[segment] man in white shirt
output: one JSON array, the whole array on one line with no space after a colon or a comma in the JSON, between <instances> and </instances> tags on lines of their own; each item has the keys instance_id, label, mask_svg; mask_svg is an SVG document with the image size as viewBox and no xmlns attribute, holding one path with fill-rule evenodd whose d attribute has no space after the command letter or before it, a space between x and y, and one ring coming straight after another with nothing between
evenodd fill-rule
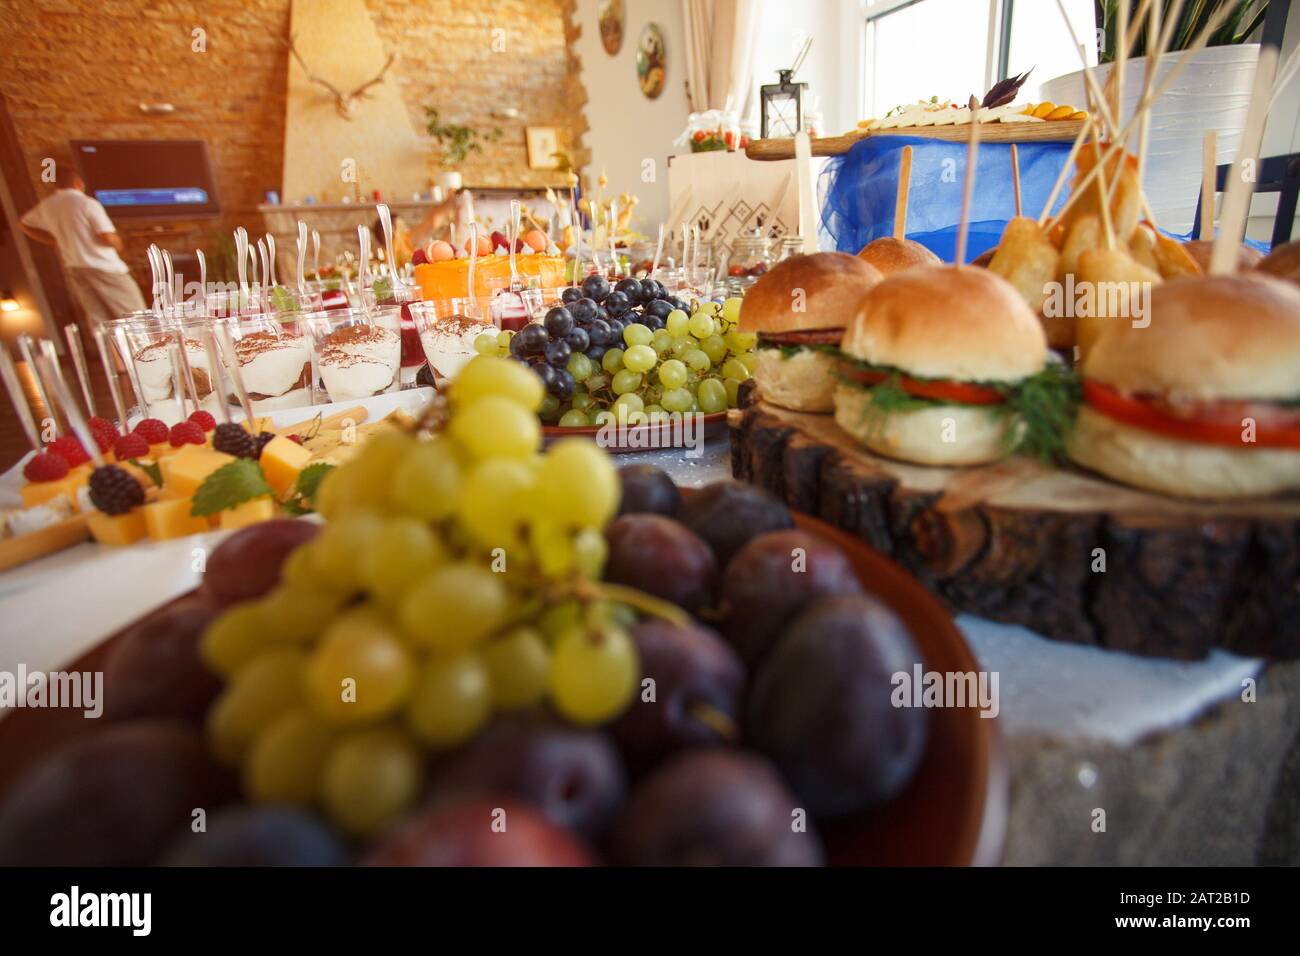
<instances>
[{"instance_id":1,"label":"man in white shirt","mask_svg":"<svg viewBox=\"0 0 1300 956\"><path fill-rule=\"evenodd\" d=\"M144 297L119 254L124 245L101 203L86 194L84 181L71 166L61 164L58 168L56 182L57 190L26 213L20 220L20 228L31 239L57 248L74 294L92 323L98 324L145 308Z\"/></svg>"}]
</instances>

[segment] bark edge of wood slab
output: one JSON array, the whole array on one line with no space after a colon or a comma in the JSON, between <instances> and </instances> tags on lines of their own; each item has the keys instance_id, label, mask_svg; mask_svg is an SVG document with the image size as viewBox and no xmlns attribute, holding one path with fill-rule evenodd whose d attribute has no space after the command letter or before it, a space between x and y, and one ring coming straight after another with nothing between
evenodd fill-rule
<instances>
[{"instance_id":1,"label":"bark edge of wood slab","mask_svg":"<svg viewBox=\"0 0 1300 956\"><path fill-rule=\"evenodd\" d=\"M1271 659L1300 659L1300 498L1218 504L1181 501L1130 489L1072 469L1054 470L1020 458L979 469L926 468L888 461L863 450L826 415L803 415L755 401L729 415L733 475L771 491L791 506L849 532L904 565L954 610L1025 627L1050 638L1149 656L1199 660L1215 648ZM1103 558L1105 572L1092 569Z\"/></svg>"}]
</instances>

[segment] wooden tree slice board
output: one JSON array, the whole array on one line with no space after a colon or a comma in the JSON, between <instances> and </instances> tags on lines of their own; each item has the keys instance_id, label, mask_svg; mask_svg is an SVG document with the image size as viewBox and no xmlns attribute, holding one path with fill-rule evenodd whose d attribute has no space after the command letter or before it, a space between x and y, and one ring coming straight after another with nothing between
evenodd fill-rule
<instances>
[{"instance_id":1,"label":"wooden tree slice board","mask_svg":"<svg viewBox=\"0 0 1300 956\"><path fill-rule=\"evenodd\" d=\"M1082 128L1084 120L1061 120L1041 123L986 123L981 126L980 139L982 143L1017 143L1056 142L1073 143ZM970 138L969 125L953 126L917 127L873 130L811 140L812 154L816 156L833 156L845 153L858 142L868 137L900 135L950 141L965 142ZM748 159L761 161L794 159L794 140L790 138L753 140L744 148Z\"/></svg>"},{"instance_id":2,"label":"wooden tree slice board","mask_svg":"<svg viewBox=\"0 0 1300 956\"><path fill-rule=\"evenodd\" d=\"M1022 457L976 469L925 468L891 461L866 452L827 415L800 414L760 402L730 413L733 474L774 492L788 504L858 536L904 565L956 610L1024 626L1052 638L1147 655L1196 660L1218 646L1247 656L1300 658L1300 497L1232 503L1188 502L1131 489L1078 470L1052 469Z\"/></svg>"}]
</instances>

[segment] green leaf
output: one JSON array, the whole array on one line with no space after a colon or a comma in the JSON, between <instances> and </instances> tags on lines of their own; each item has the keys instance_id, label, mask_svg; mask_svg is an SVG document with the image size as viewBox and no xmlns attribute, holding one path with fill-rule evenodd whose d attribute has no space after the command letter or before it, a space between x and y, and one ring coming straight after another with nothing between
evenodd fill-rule
<instances>
[{"instance_id":1,"label":"green leaf","mask_svg":"<svg viewBox=\"0 0 1300 956\"><path fill-rule=\"evenodd\" d=\"M393 298L393 290L391 280L386 274L377 279L373 284L372 289L376 302L380 303Z\"/></svg>"},{"instance_id":2,"label":"green leaf","mask_svg":"<svg viewBox=\"0 0 1300 956\"><path fill-rule=\"evenodd\" d=\"M251 459L238 459L221 467L208 476L198 488L193 497L191 515L198 517L208 516L233 507L250 500L274 493L259 464Z\"/></svg>"},{"instance_id":3,"label":"green leaf","mask_svg":"<svg viewBox=\"0 0 1300 956\"><path fill-rule=\"evenodd\" d=\"M163 487L163 479L160 467L156 462L143 461L139 459L134 458L130 459L130 462L147 474L156 487Z\"/></svg>"},{"instance_id":4,"label":"green leaf","mask_svg":"<svg viewBox=\"0 0 1300 956\"><path fill-rule=\"evenodd\" d=\"M1043 371L1003 391L1009 408L1020 416L1023 427L1008 431L1015 450L1048 462L1065 460L1065 438L1073 426L1081 399L1082 390L1078 377L1060 362L1049 361Z\"/></svg>"},{"instance_id":5,"label":"green leaf","mask_svg":"<svg viewBox=\"0 0 1300 956\"><path fill-rule=\"evenodd\" d=\"M300 472L297 479L295 489L297 494L314 504L314 499L320 483L328 472L332 470L335 466L327 462L317 462L309 465Z\"/></svg>"},{"instance_id":6,"label":"green leaf","mask_svg":"<svg viewBox=\"0 0 1300 956\"><path fill-rule=\"evenodd\" d=\"M298 305L297 298L288 288L282 285L277 285L272 288L270 295L271 306L278 312L296 311Z\"/></svg>"}]
</instances>

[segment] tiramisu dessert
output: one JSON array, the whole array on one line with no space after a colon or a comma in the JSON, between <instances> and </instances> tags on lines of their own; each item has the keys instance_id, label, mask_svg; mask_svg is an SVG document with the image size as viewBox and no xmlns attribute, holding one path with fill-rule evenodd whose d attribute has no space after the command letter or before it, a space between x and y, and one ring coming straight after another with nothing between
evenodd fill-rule
<instances>
[{"instance_id":1,"label":"tiramisu dessert","mask_svg":"<svg viewBox=\"0 0 1300 956\"><path fill-rule=\"evenodd\" d=\"M255 413L311 405L311 352L309 338L299 335L279 335L269 330L260 330L241 336L233 345L244 386L248 391ZM232 393L229 400L235 405L239 401Z\"/></svg>"},{"instance_id":2,"label":"tiramisu dessert","mask_svg":"<svg viewBox=\"0 0 1300 956\"><path fill-rule=\"evenodd\" d=\"M171 359L170 349L174 339L170 336L160 336L137 348L132 356L145 398L151 402L174 398L174 375ZM212 390L209 360L206 350L199 340L186 337L184 341L185 352L193 377L195 389L201 402L208 398Z\"/></svg>"},{"instance_id":3,"label":"tiramisu dessert","mask_svg":"<svg viewBox=\"0 0 1300 956\"><path fill-rule=\"evenodd\" d=\"M400 335L396 329L370 323L358 323L338 327L319 340L317 346L317 362L322 384L331 402L360 399L387 391L394 385L400 365L401 351Z\"/></svg>"},{"instance_id":4,"label":"tiramisu dessert","mask_svg":"<svg viewBox=\"0 0 1300 956\"><path fill-rule=\"evenodd\" d=\"M434 319L428 323L420 322L420 340L435 381L440 384L456 377L464 366L477 354L474 347L474 341L480 334L497 332L492 323L464 315L449 315Z\"/></svg>"}]
</instances>

